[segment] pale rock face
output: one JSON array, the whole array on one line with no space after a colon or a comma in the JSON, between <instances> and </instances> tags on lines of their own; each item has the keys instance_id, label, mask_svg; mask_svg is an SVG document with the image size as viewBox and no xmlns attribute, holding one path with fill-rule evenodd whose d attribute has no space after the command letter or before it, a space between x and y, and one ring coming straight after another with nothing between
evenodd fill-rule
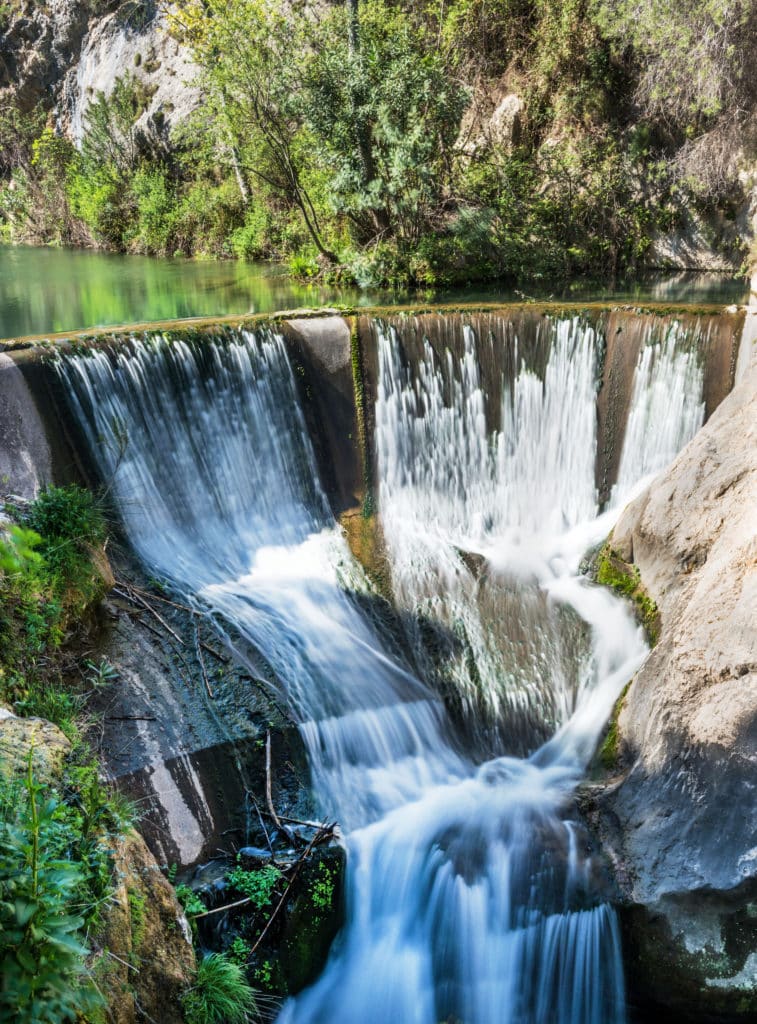
<instances>
[{"instance_id":1,"label":"pale rock face","mask_svg":"<svg viewBox=\"0 0 757 1024\"><path fill-rule=\"evenodd\" d=\"M742 380L668 470L624 512L613 534L612 545L638 566L643 583L662 611L662 637L631 685L618 720L621 748L631 769L600 800L602 827L617 865L626 900L652 915L634 937L648 959L656 959L652 936L662 920L668 930L670 972L678 971L685 984L705 993L701 1009L728 1006L724 1020L737 1019L736 992L757 998L757 972L744 982L757 947L757 928L742 923L757 894L757 487L757 367L751 351L743 361ZM739 924L738 954L728 938ZM706 916L711 926L705 936L700 925Z\"/></svg>"},{"instance_id":2,"label":"pale rock face","mask_svg":"<svg viewBox=\"0 0 757 1024\"><path fill-rule=\"evenodd\" d=\"M142 128L157 115L164 121L168 129L189 115L198 104L200 93L195 84L199 71L186 50L170 35L166 14L162 12L143 23L127 17L119 10L93 23L83 42L78 63L70 69L62 83L59 117L67 127L76 145L80 145L85 130L87 109L100 91L108 96L112 91L117 78L130 74L141 81L150 99L138 123Z\"/></svg>"},{"instance_id":3,"label":"pale rock face","mask_svg":"<svg viewBox=\"0 0 757 1024\"><path fill-rule=\"evenodd\" d=\"M111 3L109 11L92 15L87 5L70 0L49 0L44 5L24 0L12 9L9 22L0 35L0 106L14 100L27 112L39 104L53 111L59 129L79 144L83 133L86 110L99 90L109 95L117 77L130 73L142 80L149 101L139 123L144 128L149 120L168 130L196 108L200 94L195 82L198 72L188 52L169 34L167 13L153 4Z\"/></svg>"}]
</instances>

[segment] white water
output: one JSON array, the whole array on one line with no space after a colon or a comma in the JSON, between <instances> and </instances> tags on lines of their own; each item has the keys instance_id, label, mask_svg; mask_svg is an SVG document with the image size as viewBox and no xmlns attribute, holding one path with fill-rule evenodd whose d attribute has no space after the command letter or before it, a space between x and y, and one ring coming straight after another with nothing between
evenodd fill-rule
<instances>
[{"instance_id":1,"label":"white water","mask_svg":"<svg viewBox=\"0 0 757 1024\"><path fill-rule=\"evenodd\" d=\"M323 810L337 814L348 831L348 923L319 982L283 1009L281 1024L436 1024L444 1019L476 1024L621 1024L625 1015L621 958L615 916L604 900L583 832L570 816L570 796L617 695L646 652L640 633L621 603L576 575L584 547L606 533L612 516L598 519L594 489L594 339L579 324L557 324L544 384L522 366L511 392L504 391L501 431L488 436L472 334L459 364L448 356L446 393L430 351L416 374L402 374L397 338L381 334L381 396L376 410L382 516L398 599L445 624L460 616L493 704L504 718L526 707L534 733L559 731L529 762L503 756L476 768L453 750L446 714L427 688L383 653L374 634L341 587L365 586L326 507L281 338L244 333L195 346L135 341L129 351L66 360L62 370L104 477L110 478L131 540L146 562L211 614L220 627L245 637L266 659L302 728ZM508 618L494 634L486 614L502 599L525 643L508 647ZM464 560L473 552L486 561L491 599L476 602L479 582ZM510 675L504 688L496 686L500 640ZM465 667L458 657L455 675L465 697Z\"/></svg>"},{"instance_id":2,"label":"white water","mask_svg":"<svg viewBox=\"0 0 757 1024\"><path fill-rule=\"evenodd\" d=\"M646 345L640 352L635 374L631 404L618 478L611 497L611 505L620 506L639 484L660 472L693 437L704 421L705 404L702 398L703 372L695 351L687 350L685 332L678 322L673 322L660 342Z\"/></svg>"}]
</instances>

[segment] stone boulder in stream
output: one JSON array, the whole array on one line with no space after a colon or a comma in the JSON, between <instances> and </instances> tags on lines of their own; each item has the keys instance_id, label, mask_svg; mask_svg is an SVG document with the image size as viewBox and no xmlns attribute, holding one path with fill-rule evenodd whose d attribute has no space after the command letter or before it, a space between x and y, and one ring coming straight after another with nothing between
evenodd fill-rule
<instances>
[{"instance_id":1,"label":"stone boulder in stream","mask_svg":"<svg viewBox=\"0 0 757 1024\"><path fill-rule=\"evenodd\" d=\"M631 1002L671 1007L673 1018L691 1021L755 1021L757 1012L757 366L753 367L671 466L624 513L610 540L619 557L634 564L661 614L661 639L629 687L617 720L618 777L602 790L594 806L595 821L613 860L624 899Z\"/></svg>"}]
</instances>

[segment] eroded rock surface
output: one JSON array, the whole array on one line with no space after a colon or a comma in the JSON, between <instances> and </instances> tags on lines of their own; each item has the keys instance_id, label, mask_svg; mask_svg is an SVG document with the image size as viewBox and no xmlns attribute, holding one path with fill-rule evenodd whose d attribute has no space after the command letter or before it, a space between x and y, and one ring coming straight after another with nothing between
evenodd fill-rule
<instances>
[{"instance_id":1,"label":"eroded rock surface","mask_svg":"<svg viewBox=\"0 0 757 1024\"><path fill-rule=\"evenodd\" d=\"M627 773L599 799L599 827L618 869L618 879L630 908L627 917L632 966L631 986L640 998L680 1008L688 1020L747 1020L757 1009L757 370L755 364L667 472L627 509L612 535L613 548L639 568L644 585L660 607L662 637L631 685L618 720L620 752Z\"/></svg>"}]
</instances>

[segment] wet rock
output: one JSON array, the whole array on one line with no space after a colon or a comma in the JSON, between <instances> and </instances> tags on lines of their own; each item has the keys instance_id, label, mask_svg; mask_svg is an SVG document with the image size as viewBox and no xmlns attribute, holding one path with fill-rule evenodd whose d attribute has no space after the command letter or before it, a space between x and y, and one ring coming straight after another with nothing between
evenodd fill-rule
<instances>
[{"instance_id":1,"label":"wet rock","mask_svg":"<svg viewBox=\"0 0 757 1024\"><path fill-rule=\"evenodd\" d=\"M261 847L251 846L244 846L238 851L239 857L243 860L261 861L270 860L272 855L270 850Z\"/></svg>"},{"instance_id":2,"label":"wet rock","mask_svg":"<svg viewBox=\"0 0 757 1024\"><path fill-rule=\"evenodd\" d=\"M345 858L343 848L330 845L320 850L310 858L297 879L295 893L289 906L279 952L279 965L288 993L296 993L315 980L325 965L331 945L343 922L344 914L343 881Z\"/></svg>"},{"instance_id":3,"label":"wet rock","mask_svg":"<svg viewBox=\"0 0 757 1024\"><path fill-rule=\"evenodd\" d=\"M757 995L757 804L754 798L757 760L757 369L753 367L670 468L625 512L613 533L612 545L635 565L662 615L661 639L630 686L617 721L617 750L626 773L598 798L596 822L614 862L627 907L625 919L632 991L638 1000L673 1006L692 1020L753 1020Z\"/></svg>"}]
</instances>

